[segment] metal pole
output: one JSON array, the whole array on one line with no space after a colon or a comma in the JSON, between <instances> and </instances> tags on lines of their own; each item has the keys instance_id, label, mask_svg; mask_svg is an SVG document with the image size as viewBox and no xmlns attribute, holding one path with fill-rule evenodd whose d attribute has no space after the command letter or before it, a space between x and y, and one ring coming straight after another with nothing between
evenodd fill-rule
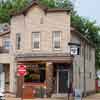
<instances>
[{"instance_id":1,"label":"metal pole","mask_svg":"<svg viewBox=\"0 0 100 100\"><path fill-rule=\"evenodd\" d=\"M22 77L22 91L21 100L23 100L23 92L24 80L24 76L20 76Z\"/></svg>"}]
</instances>

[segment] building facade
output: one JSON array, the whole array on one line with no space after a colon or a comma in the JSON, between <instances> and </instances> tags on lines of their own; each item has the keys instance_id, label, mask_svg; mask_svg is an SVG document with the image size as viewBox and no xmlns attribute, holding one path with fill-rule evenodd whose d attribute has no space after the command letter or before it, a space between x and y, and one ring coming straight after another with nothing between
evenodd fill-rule
<instances>
[{"instance_id":1,"label":"building facade","mask_svg":"<svg viewBox=\"0 0 100 100\"><path fill-rule=\"evenodd\" d=\"M91 42L90 42L82 35L73 28L71 28L70 23L70 11L65 9L57 9L59 8L53 9L48 9L35 2L31 4L28 8L18 13L13 14L11 20L10 31L5 34L1 34L0 37L0 44L1 48L0 57L0 63L2 67L4 75L2 76L4 80L2 84L6 84L4 85L5 91L16 94L17 96L21 96L21 81L20 77L17 76L17 66L21 64L26 65L27 67L27 74L24 78L24 90L26 89L32 91L31 88L36 87L42 86L46 87L46 92L47 96L51 96L53 94L67 94L69 85L71 80L73 83L73 89L77 88L83 90L81 91L85 94L86 93L95 92L95 48ZM70 53L70 49L73 44L79 44L78 48L79 54L74 56L73 57Z\"/></svg>"}]
</instances>

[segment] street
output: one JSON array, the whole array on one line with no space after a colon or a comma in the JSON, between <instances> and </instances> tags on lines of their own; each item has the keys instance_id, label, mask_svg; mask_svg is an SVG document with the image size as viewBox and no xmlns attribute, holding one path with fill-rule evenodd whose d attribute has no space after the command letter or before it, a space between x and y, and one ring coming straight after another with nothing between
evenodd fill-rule
<instances>
[{"instance_id":1,"label":"street","mask_svg":"<svg viewBox=\"0 0 100 100\"><path fill-rule=\"evenodd\" d=\"M100 93L98 94L92 95L85 98L82 99L84 100L100 100ZM46 99L48 98L43 99L39 98L41 99L23 99L26 100L68 100L65 98L56 98ZM6 100L22 100L19 98L20 99L16 98L6 98Z\"/></svg>"}]
</instances>

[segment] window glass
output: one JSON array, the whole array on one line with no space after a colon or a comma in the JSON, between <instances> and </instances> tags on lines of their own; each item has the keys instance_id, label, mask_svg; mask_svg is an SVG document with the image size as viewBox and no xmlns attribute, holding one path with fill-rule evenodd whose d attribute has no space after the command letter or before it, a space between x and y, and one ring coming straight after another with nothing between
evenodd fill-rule
<instances>
[{"instance_id":1,"label":"window glass","mask_svg":"<svg viewBox=\"0 0 100 100\"><path fill-rule=\"evenodd\" d=\"M41 83L45 82L45 64L29 64L31 65L26 65L28 66L27 69L27 75L25 77L25 82L28 82L39 83L37 82Z\"/></svg>"},{"instance_id":2,"label":"window glass","mask_svg":"<svg viewBox=\"0 0 100 100\"><path fill-rule=\"evenodd\" d=\"M91 47L89 47L89 60L91 60L92 56Z\"/></svg>"},{"instance_id":3,"label":"window glass","mask_svg":"<svg viewBox=\"0 0 100 100\"><path fill-rule=\"evenodd\" d=\"M39 49L40 47L40 33L38 32L33 32L32 35L32 48Z\"/></svg>"},{"instance_id":4,"label":"window glass","mask_svg":"<svg viewBox=\"0 0 100 100\"><path fill-rule=\"evenodd\" d=\"M6 38L5 38L3 42L3 44L4 48L9 49L10 49L11 45L10 39Z\"/></svg>"},{"instance_id":5,"label":"window glass","mask_svg":"<svg viewBox=\"0 0 100 100\"><path fill-rule=\"evenodd\" d=\"M22 34L18 33L16 35L16 48L19 49L20 49L21 45L21 35Z\"/></svg>"},{"instance_id":6,"label":"window glass","mask_svg":"<svg viewBox=\"0 0 100 100\"><path fill-rule=\"evenodd\" d=\"M53 48L55 49L59 49L60 47L60 37L61 39L60 34L62 32L58 31L56 31L52 33L53 39Z\"/></svg>"}]
</instances>

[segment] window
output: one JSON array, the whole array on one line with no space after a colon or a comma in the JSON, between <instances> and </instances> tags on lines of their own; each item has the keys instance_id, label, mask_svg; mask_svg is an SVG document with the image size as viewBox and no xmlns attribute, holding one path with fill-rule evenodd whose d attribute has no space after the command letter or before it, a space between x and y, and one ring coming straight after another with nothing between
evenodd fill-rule
<instances>
[{"instance_id":1,"label":"window","mask_svg":"<svg viewBox=\"0 0 100 100\"><path fill-rule=\"evenodd\" d=\"M11 45L10 39L9 38L5 38L3 42L3 45L5 49L10 49Z\"/></svg>"},{"instance_id":2,"label":"window","mask_svg":"<svg viewBox=\"0 0 100 100\"><path fill-rule=\"evenodd\" d=\"M27 75L25 76L25 80L23 81L27 82L38 83L44 83L45 81L45 64L28 64L27 67Z\"/></svg>"},{"instance_id":3,"label":"window","mask_svg":"<svg viewBox=\"0 0 100 100\"><path fill-rule=\"evenodd\" d=\"M16 49L20 49L21 47L21 35L22 34L18 33L16 35Z\"/></svg>"},{"instance_id":4,"label":"window","mask_svg":"<svg viewBox=\"0 0 100 100\"><path fill-rule=\"evenodd\" d=\"M52 36L53 40L53 48L55 49L59 49L60 47L60 32L58 31L56 31L52 33L53 38Z\"/></svg>"},{"instance_id":5,"label":"window","mask_svg":"<svg viewBox=\"0 0 100 100\"><path fill-rule=\"evenodd\" d=\"M91 51L91 47L89 47L89 60L91 61L92 56Z\"/></svg>"},{"instance_id":6,"label":"window","mask_svg":"<svg viewBox=\"0 0 100 100\"><path fill-rule=\"evenodd\" d=\"M40 47L40 33L38 32L33 32L32 35L32 48L37 49L41 48Z\"/></svg>"},{"instance_id":7,"label":"window","mask_svg":"<svg viewBox=\"0 0 100 100\"><path fill-rule=\"evenodd\" d=\"M88 53L88 46L86 44L86 51L85 52L86 58L88 61L88 56L89 58Z\"/></svg>"},{"instance_id":8,"label":"window","mask_svg":"<svg viewBox=\"0 0 100 100\"><path fill-rule=\"evenodd\" d=\"M92 77L92 72L90 72L89 74L90 80Z\"/></svg>"}]
</instances>

